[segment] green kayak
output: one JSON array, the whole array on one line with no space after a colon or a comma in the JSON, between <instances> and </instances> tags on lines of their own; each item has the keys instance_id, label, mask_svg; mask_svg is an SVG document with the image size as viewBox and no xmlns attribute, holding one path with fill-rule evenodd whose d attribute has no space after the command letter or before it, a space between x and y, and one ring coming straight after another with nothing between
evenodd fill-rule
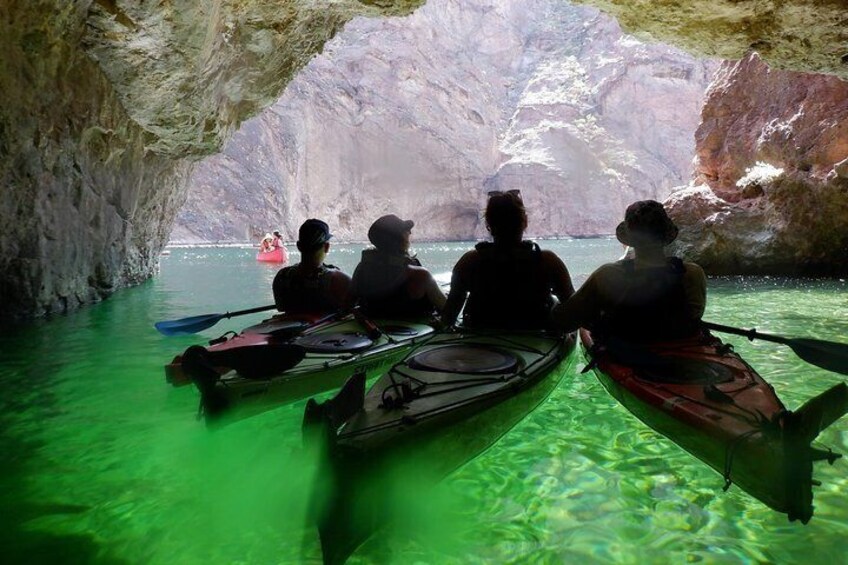
<instances>
[{"instance_id":1,"label":"green kayak","mask_svg":"<svg viewBox=\"0 0 848 565\"><path fill-rule=\"evenodd\" d=\"M381 525L392 518L392 510L404 496L406 487L414 476L415 488L405 494L419 494L429 480L434 482L483 452L550 395L566 371L560 364L575 349L575 336L541 332L472 332L464 330L456 333L439 332L380 377L365 394L365 375L355 374L335 397L322 404L309 400L304 417L304 439L307 445L322 445L324 458L313 496L314 518L318 525L325 564L341 563Z\"/></svg>"}]
</instances>

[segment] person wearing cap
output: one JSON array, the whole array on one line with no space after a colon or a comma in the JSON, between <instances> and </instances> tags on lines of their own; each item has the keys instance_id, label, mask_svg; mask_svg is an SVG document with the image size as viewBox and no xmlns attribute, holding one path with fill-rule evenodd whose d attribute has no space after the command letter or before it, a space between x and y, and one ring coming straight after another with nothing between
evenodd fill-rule
<instances>
[{"instance_id":1,"label":"person wearing cap","mask_svg":"<svg viewBox=\"0 0 848 565\"><path fill-rule=\"evenodd\" d=\"M319 219L308 219L300 226L297 247L301 254L301 260L298 264L281 269L275 276L272 286L276 306L279 311L291 313L328 314L338 311L347 304L351 278L334 266L324 263L324 259L329 251L332 235L327 224Z\"/></svg>"},{"instance_id":2,"label":"person wearing cap","mask_svg":"<svg viewBox=\"0 0 848 565\"><path fill-rule=\"evenodd\" d=\"M273 233L273 237L270 244L270 249L273 250L283 246L282 237L280 232L275 230Z\"/></svg>"},{"instance_id":3,"label":"person wearing cap","mask_svg":"<svg viewBox=\"0 0 848 565\"><path fill-rule=\"evenodd\" d=\"M416 319L428 318L440 312L445 302L445 295L431 274L416 257L409 255L410 237L414 222L410 220L404 220L393 214L379 217L368 230L368 239L375 247L363 250L361 260L354 272L352 283L352 296L368 316L385 318Z\"/></svg>"},{"instance_id":4,"label":"person wearing cap","mask_svg":"<svg viewBox=\"0 0 848 565\"><path fill-rule=\"evenodd\" d=\"M464 304L463 325L471 327L489 327L509 329L538 329L550 326L550 313L554 303L554 296L561 301L569 298L574 291L569 272L560 258L550 250L542 250L535 242L522 240L527 224L526 209L518 190L490 192L485 212L486 225L493 238L493 242L481 242L462 256L453 269L451 287L442 321L448 325L454 324Z\"/></svg>"},{"instance_id":5,"label":"person wearing cap","mask_svg":"<svg viewBox=\"0 0 848 565\"><path fill-rule=\"evenodd\" d=\"M572 298L555 308L553 315L558 325L567 332L582 327L592 330L600 339L613 338L629 342L651 342L689 337L698 334L706 302L706 278L704 272L697 264L666 256L664 248L677 237L678 229L669 217L661 203L651 200L634 202L626 209L625 218L616 229L616 239L633 250L633 257L602 265L585 282Z\"/></svg>"}]
</instances>

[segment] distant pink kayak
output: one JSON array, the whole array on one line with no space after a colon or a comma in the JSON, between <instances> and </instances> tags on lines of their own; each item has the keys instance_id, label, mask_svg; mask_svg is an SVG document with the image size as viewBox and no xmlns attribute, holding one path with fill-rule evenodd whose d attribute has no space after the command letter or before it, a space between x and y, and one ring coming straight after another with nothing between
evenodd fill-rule
<instances>
[{"instance_id":1,"label":"distant pink kayak","mask_svg":"<svg viewBox=\"0 0 848 565\"><path fill-rule=\"evenodd\" d=\"M256 260L262 262L285 263L287 260L287 253L284 247L279 247L271 251L265 252L261 251L257 253Z\"/></svg>"}]
</instances>

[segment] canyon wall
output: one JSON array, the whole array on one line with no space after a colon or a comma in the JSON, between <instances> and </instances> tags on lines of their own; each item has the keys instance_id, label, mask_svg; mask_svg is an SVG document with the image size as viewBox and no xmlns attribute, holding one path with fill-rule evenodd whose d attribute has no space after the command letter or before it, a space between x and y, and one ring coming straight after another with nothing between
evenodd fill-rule
<instances>
[{"instance_id":1,"label":"canyon wall","mask_svg":"<svg viewBox=\"0 0 848 565\"><path fill-rule=\"evenodd\" d=\"M172 241L246 241L277 227L292 240L302 219L316 215L329 221L340 239L364 240L370 221L390 211L417 221L415 237L431 239L478 238L486 233L480 216L486 190L520 188L530 209L530 235L594 234L611 232L629 202L641 198L665 198L673 187L688 182L696 128L704 91L716 64L697 60L663 45L647 45L621 33L615 21L593 10L554 0L434 0L406 18L352 21L308 64L271 108L244 124L220 154L202 161L193 173L189 197L172 234Z\"/></svg>"},{"instance_id":2,"label":"canyon wall","mask_svg":"<svg viewBox=\"0 0 848 565\"><path fill-rule=\"evenodd\" d=\"M740 61L725 63L708 93L696 137L696 176L691 186L672 195L668 202L671 214L682 230L675 251L701 263L711 274L757 274L845 276L848 272L848 83L832 76L805 74L771 69L754 54Z\"/></svg>"},{"instance_id":3,"label":"canyon wall","mask_svg":"<svg viewBox=\"0 0 848 565\"><path fill-rule=\"evenodd\" d=\"M284 86L344 23L357 15L403 15L422 3L418 0L341 0L329 3L264 0L136 2L125 0L36 1L0 3L0 275L0 320L64 311L149 277L177 210L184 199L189 160L216 151L241 122L275 100ZM751 48L773 67L827 73L848 79L848 18L843 0L697 0L689 3L624 0L591 0L594 4L619 18L626 30L646 39L669 41L700 55L739 59ZM783 195L760 206L781 208L777 220L817 234L814 246L797 238L780 239L770 252L804 261L812 255L813 270L835 272L828 264L845 260L837 255L844 213L840 205L845 165L832 155L777 172L767 167L746 174L745 189L737 202L724 187L697 186L704 198L680 212L695 213L699 201L705 206L699 219L737 215L745 222L744 200L755 200L758 191ZM479 193L471 194L467 161L485 146L504 168L493 179L505 187L526 151L510 141L523 139L519 132L538 121L519 115L513 124L511 112L481 111L476 107L502 108L484 98L492 91L474 87L467 102L453 91L439 93L430 103L456 109L483 129L469 138L475 149L450 145L440 135L442 125L432 127L432 140L444 177L458 175L451 185L468 192L466 206L451 224L469 223L480 209ZM375 69L402 69L374 56L360 72L363 83L347 83L349 120L363 119L380 111L376 102L360 106L358 92ZM525 83L501 84L513 106L532 83L532 56L509 63L525 70ZM306 210L310 184L284 201L273 195L269 203L286 210ZM403 181L420 173L421 163L410 157L410 167L383 171L379 176ZM411 99L428 91L413 71L398 89ZM418 117L400 112L393 119L411 131L419 126ZM394 147L375 134L373 140L386 154L385 163L395 162ZM499 46L493 35L477 43L496 60ZM541 4L529 3L515 14L529 21ZM348 122L327 122L323 127L347 136ZM801 136L801 117L779 129ZM535 50L557 50L558 36L552 35ZM275 166L290 168L307 161L296 156ZM788 269L787 260L771 261L763 254L764 265ZM534 163L536 178L557 176ZM459 51L447 59L449 66L464 62ZM743 268L744 259L726 262L728 269ZM435 29L438 41L455 42ZM754 231L755 237L769 238L773 232ZM591 132L594 128L587 119L577 122ZM479 71L504 68L497 61ZM777 91L762 103L782 100ZM425 200L420 194L404 196L416 202ZM698 229L698 219L693 218L686 229ZM493 136L495 122L505 135ZM370 198L360 208L373 210ZM500 77L487 75L488 82L497 83ZM507 29L505 42L517 36ZM803 211L796 222L790 211ZM447 30L460 23L444 21Z\"/></svg>"},{"instance_id":4,"label":"canyon wall","mask_svg":"<svg viewBox=\"0 0 848 565\"><path fill-rule=\"evenodd\" d=\"M292 76L344 23L356 15L406 14L421 1L341 2L318 6L314 3L255 0L222 3L216 0L153 2L39 0L0 3L0 200L0 321L67 311L150 277L184 198L190 157L212 153L239 123L273 101Z\"/></svg>"}]
</instances>

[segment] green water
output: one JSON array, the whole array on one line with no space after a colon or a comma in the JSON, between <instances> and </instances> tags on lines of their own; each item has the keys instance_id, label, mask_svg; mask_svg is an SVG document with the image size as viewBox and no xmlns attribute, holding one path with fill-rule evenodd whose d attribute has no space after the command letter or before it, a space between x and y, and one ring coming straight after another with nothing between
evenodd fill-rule
<instances>
[{"instance_id":1,"label":"green water","mask_svg":"<svg viewBox=\"0 0 848 565\"><path fill-rule=\"evenodd\" d=\"M225 321L195 337L165 338L151 328L154 321L270 304L270 283L277 267L255 263L251 249L175 249L161 261L161 274L149 282L76 314L3 331L0 340L0 412L2 463L0 478L0 556L7 563L316 563L320 555L315 532L306 523L307 494L314 470L311 457L302 451L299 431L303 401L211 433L195 418L198 398L192 387L175 389L165 384L162 365L184 348L260 320L262 314ZM641 424L609 397L593 377L579 374L580 361L547 401L493 447L442 482L406 518L384 529L357 552L350 563L755 563L848 562L848 461L816 464L815 516L808 526L793 524L734 487L724 493L720 476ZM711 280L707 319L782 334L848 341L848 285L843 281L799 281L735 279ZM789 409L840 381L840 377L803 364L787 348L732 338L738 349L775 387ZM599 263L617 258L621 247L611 239L545 242L566 260L577 284ZM467 244L418 244L420 260L436 273L448 271ZM819 438L835 450L848 454L848 422L845 418ZM338 245L331 252L332 261L350 272L362 247Z\"/></svg>"}]
</instances>

